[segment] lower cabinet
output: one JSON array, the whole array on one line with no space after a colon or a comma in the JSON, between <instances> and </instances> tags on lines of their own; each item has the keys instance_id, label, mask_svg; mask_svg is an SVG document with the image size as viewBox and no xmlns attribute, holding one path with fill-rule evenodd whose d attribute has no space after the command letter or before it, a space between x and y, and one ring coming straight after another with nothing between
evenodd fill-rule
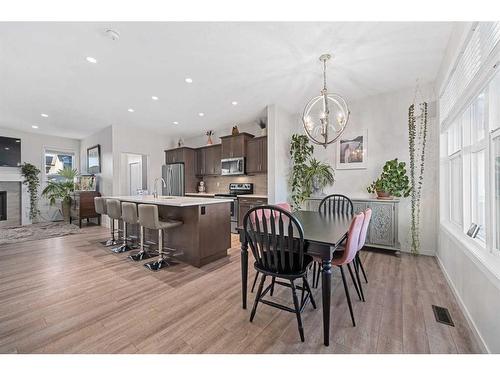
<instances>
[{"instance_id":1,"label":"lower cabinet","mask_svg":"<svg viewBox=\"0 0 500 375\"><path fill-rule=\"evenodd\" d=\"M399 200L357 199L352 199L355 213L363 211L367 208L372 208L372 216L367 235L366 245L368 246L400 251L400 244L398 238L398 208ZM322 198L309 198L304 204L304 210L317 211Z\"/></svg>"},{"instance_id":2,"label":"lower cabinet","mask_svg":"<svg viewBox=\"0 0 500 375\"><path fill-rule=\"evenodd\" d=\"M246 213L252 208L257 206L266 205L267 203L267 199L265 198L254 198L250 197L248 198L238 198L238 204L239 208L238 217L238 226L242 226L243 224L243 219Z\"/></svg>"}]
</instances>

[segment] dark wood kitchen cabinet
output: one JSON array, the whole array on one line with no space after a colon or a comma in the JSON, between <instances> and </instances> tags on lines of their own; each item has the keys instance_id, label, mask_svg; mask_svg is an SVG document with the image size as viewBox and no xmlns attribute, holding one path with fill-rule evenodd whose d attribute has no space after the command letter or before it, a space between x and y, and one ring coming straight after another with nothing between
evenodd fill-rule
<instances>
[{"instance_id":1,"label":"dark wood kitchen cabinet","mask_svg":"<svg viewBox=\"0 0 500 375\"><path fill-rule=\"evenodd\" d=\"M165 163L184 163L185 187L185 192L193 192L197 191L198 180L196 177L197 154L195 149L187 147L183 147L174 149L165 150Z\"/></svg>"},{"instance_id":2,"label":"dark wood kitchen cabinet","mask_svg":"<svg viewBox=\"0 0 500 375\"><path fill-rule=\"evenodd\" d=\"M196 150L196 176L213 176L221 174L221 145L214 145L212 146L207 146L200 148Z\"/></svg>"},{"instance_id":3,"label":"dark wood kitchen cabinet","mask_svg":"<svg viewBox=\"0 0 500 375\"><path fill-rule=\"evenodd\" d=\"M246 198L239 197L238 200L239 211L238 214L238 225L241 226L243 225L243 219L246 213L252 208L257 206L266 205L268 201L267 198L245 197Z\"/></svg>"},{"instance_id":4,"label":"dark wood kitchen cabinet","mask_svg":"<svg viewBox=\"0 0 500 375\"><path fill-rule=\"evenodd\" d=\"M246 157L247 146L247 142L255 136L248 133L240 133L234 136L232 135L220 137L221 141L221 158L224 159L231 158Z\"/></svg>"},{"instance_id":5,"label":"dark wood kitchen cabinet","mask_svg":"<svg viewBox=\"0 0 500 375\"><path fill-rule=\"evenodd\" d=\"M248 141L247 148L246 171L248 174L263 173L267 172L267 137L265 136L254 138Z\"/></svg>"}]
</instances>

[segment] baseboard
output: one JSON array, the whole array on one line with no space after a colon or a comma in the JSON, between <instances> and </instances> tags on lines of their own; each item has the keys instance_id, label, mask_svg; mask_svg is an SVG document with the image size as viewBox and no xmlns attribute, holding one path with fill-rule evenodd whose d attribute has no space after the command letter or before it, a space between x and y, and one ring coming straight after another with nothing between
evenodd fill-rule
<instances>
[{"instance_id":1,"label":"baseboard","mask_svg":"<svg viewBox=\"0 0 500 375\"><path fill-rule=\"evenodd\" d=\"M457 301L461 310L465 317L472 331L477 342L483 353L491 354L491 352L486 344L469 312L462 299L455 287L445 268L440 259L436 253L437 262L439 266L445 277L445 278Z\"/></svg>"}]
</instances>

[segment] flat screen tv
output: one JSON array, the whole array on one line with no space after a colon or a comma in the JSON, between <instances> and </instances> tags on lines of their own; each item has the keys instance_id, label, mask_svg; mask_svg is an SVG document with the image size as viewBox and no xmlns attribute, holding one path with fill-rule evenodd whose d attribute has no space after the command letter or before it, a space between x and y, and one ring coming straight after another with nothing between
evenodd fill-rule
<instances>
[{"instance_id":1,"label":"flat screen tv","mask_svg":"<svg viewBox=\"0 0 500 375\"><path fill-rule=\"evenodd\" d=\"M17 167L21 166L21 139L17 138L4 137L0 136L0 167Z\"/></svg>"}]
</instances>

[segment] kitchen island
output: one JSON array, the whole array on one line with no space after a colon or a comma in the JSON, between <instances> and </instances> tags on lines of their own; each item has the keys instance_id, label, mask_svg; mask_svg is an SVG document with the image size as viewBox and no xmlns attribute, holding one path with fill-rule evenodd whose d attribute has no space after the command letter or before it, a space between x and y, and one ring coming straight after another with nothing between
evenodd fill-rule
<instances>
[{"instance_id":1,"label":"kitchen island","mask_svg":"<svg viewBox=\"0 0 500 375\"><path fill-rule=\"evenodd\" d=\"M139 204L153 204L158 206L160 221L169 218L183 221L183 225L165 233L163 242L165 247L175 249L178 254L175 258L194 266L199 267L226 256L231 244L230 232L231 228L230 219L230 199L220 199L195 197L161 196L156 198L149 196L126 196L108 197L125 202L131 202ZM145 240L156 242L158 237L156 230L144 229ZM129 226L126 232L138 235L140 227L133 228Z\"/></svg>"}]
</instances>

